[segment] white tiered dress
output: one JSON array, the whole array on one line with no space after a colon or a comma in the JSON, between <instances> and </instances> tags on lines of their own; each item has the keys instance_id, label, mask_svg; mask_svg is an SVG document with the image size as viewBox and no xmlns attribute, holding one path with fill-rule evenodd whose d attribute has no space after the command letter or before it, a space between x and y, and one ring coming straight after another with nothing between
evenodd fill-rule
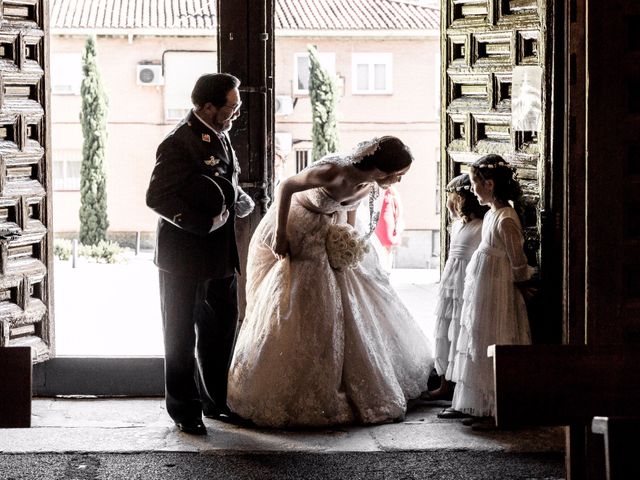
<instances>
[{"instance_id":1,"label":"white tiered dress","mask_svg":"<svg viewBox=\"0 0 640 480\"><path fill-rule=\"evenodd\" d=\"M531 344L531 338L526 308L522 295L514 283L529 280L534 270L527 263L523 248L523 237L520 221L514 209L510 206L487 212L483 221L481 243L471 259L466 271L465 284L460 333L456 345L456 354L452 378L456 383L452 406L456 410L478 417L494 415L494 388L492 359L487 356L487 347L493 344Z\"/></svg>"},{"instance_id":2,"label":"white tiered dress","mask_svg":"<svg viewBox=\"0 0 640 480\"><path fill-rule=\"evenodd\" d=\"M447 380L451 380L455 358L456 344L460 328L460 318L463 302L463 294L466 268L471 257L480 243L482 230L482 219L474 219L466 223L458 219L451 224L451 240L448 257L440 280L439 295L436 310L435 337L435 368L438 375L444 375Z\"/></svg>"}]
</instances>

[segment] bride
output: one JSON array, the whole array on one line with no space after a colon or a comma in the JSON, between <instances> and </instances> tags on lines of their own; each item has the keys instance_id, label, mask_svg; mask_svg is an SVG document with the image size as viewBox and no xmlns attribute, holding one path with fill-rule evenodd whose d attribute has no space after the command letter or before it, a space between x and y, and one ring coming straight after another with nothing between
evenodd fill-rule
<instances>
[{"instance_id":1,"label":"bride","mask_svg":"<svg viewBox=\"0 0 640 480\"><path fill-rule=\"evenodd\" d=\"M400 181L410 168L412 157L408 148L397 138L388 136L362 143L348 156L327 156L280 184L275 202L257 228L249 247L247 271L247 304L245 318L239 332L229 374L228 403L233 411L258 425L275 427L318 426L356 422L368 424L403 420L408 401L427 389L427 381L433 362L426 338L392 287L367 240L376 224L375 199L379 189ZM370 216L365 234L361 236L354 228L356 207L367 196L369 201Z\"/></svg>"}]
</instances>

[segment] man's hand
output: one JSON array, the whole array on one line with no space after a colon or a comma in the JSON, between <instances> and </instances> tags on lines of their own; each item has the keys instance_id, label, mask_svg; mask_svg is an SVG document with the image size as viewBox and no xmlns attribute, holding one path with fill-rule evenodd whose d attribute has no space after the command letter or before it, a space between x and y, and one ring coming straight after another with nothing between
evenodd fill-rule
<instances>
[{"instance_id":1,"label":"man's hand","mask_svg":"<svg viewBox=\"0 0 640 480\"><path fill-rule=\"evenodd\" d=\"M239 218L244 218L250 214L253 210L255 206L253 199L245 192L238 186L238 197L236 201L235 208L236 216Z\"/></svg>"},{"instance_id":2,"label":"man's hand","mask_svg":"<svg viewBox=\"0 0 640 480\"><path fill-rule=\"evenodd\" d=\"M226 207L227 206L223 206L223 210L221 214L213 218L213 223L212 227L209 232L210 233L214 231L223 226L226 222L229 216L229 212Z\"/></svg>"}]
</instances>

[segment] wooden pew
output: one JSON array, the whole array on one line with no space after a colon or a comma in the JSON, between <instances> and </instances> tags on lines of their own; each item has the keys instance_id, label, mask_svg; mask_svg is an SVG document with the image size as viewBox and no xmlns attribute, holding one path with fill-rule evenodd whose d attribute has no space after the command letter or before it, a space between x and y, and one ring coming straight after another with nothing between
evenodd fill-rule
<instances>
[{"instance_id":1,"label":"wooden pew","mask_svg":"<svg viewBox=\"0 0 640 480\"><path fill-rule=\"evenodd\" d=\"M0 428L25 428L31 426L32 389L32 356L30 347L0 347Z\"/></svg>"},{"instance_id":2,"label":"wooden pew","mask_svg":"<svg viewBox=\"0 0 640 480\"><path fill-rule=\"evenodd\" d=\"M618 417L638 417L640 405L640 349L621 345L594 346L576 345L494 345L488 349L494 364L496 424L501 428L515 428L527 426L569 426L567 446L567 478L573 480L585 478L594 478L592 472L597 468L593 445L598 441L584 437L595 416Z\"/></svg>"},{"instance_id":3,"label":"wooden pew","mask_svg":"<svg viewBox=\"0 0 640 480\"><path fill-rule=\"evenodd\" d=\"M573 423L582 423L589 425L594 416L613 416L630 417L637 416L640 408L640 349L627 346L601 346L541 345L522 346L516 345L495 345L490 348L489 355L493 357L495 377L496 403L496 421L498 426L508 428L530 425L569 425Z\"/></svg>"}]
</instances>

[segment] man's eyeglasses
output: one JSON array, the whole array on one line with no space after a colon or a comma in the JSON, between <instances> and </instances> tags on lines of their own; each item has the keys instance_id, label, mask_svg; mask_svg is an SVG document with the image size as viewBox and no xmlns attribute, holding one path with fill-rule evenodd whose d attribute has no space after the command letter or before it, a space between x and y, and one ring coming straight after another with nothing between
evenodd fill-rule
<instances>
[{"instance_id":1,"label":"man's eyeglasses","mask_svg":"<svg viewBox=\"0 0 640 480\"><path fill-rule=\"evenodd\" d=\"M231 110L233 114L239 111L242 105L242 102L240 102L234 105L225 105L221 108L227 108Z\"/></svg>"}]
</instances>

